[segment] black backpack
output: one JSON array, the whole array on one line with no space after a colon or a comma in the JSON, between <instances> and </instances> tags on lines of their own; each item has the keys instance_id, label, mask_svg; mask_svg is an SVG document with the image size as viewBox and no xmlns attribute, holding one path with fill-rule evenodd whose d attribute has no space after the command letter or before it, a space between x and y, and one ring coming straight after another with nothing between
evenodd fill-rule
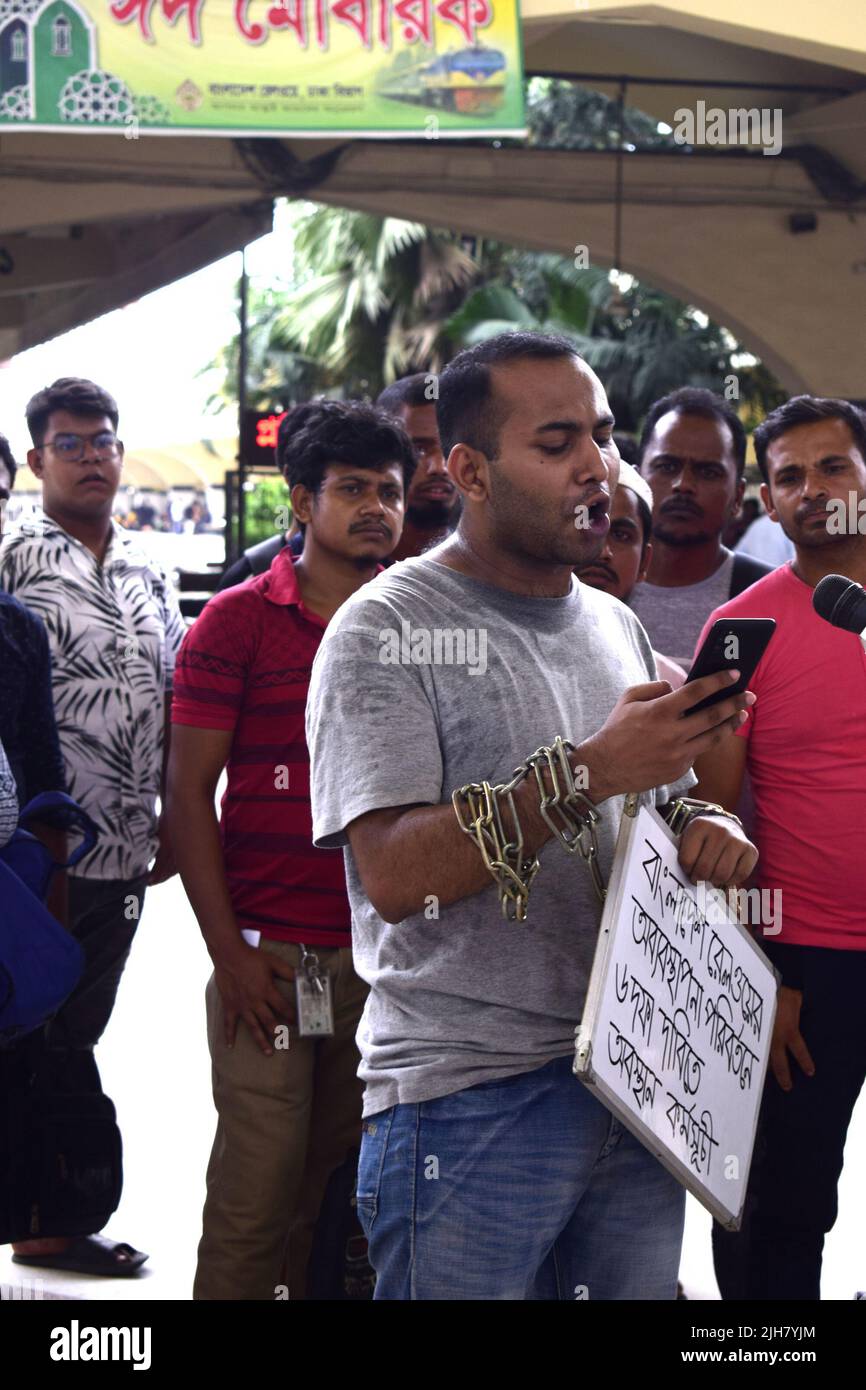
<instances>
[{"instance_id":1,"label":"black backpack","mask_svg":"<svg viewBox=\"0 0 866 1390\"><path fill-rule=\"evenodd\" d=\"M268 570L272 562L282 550L287 541L283 533L279 533L244 550L243 555L248 562L253 576L258 576Z\"/></svg>"},{"instance_id":2,"label":"black backpack","mask_svg":"<svg viewBox=\"0 0 866 1390\"><path fill-rule=\"evenodd\" d=\"M735 552L728 598L732 599L767 575L773 572L773 567L739 552Z\"/></svg>"}]
</instances>

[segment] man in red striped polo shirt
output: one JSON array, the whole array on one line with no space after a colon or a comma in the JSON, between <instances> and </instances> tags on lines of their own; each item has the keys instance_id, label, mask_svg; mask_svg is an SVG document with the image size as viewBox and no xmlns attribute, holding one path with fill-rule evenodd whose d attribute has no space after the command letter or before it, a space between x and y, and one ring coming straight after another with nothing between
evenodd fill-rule
<instances>
[{"instance_id":1,"label":"man in red striped polo shirt","mask_svg":"<svg viewBox=\"0 0 866 1390\"><path fill-rule=\"evenodd\" d=\"M214 596L188 633L177 661L168 811L182 844L177 863L215 967L207 991L208 1032L218 1124L210 1162L194 1296L198 1299L274 1299L290 1231L289 1297L301 1297L314 1224L329 1176L360 1140L361 1097L355 1036L367 990L352 968L350 915L342 858L313 848L304 715L311 668L327 623L343 601L374 575L401 537L404 500L416 461L403 427L373 406L355 402L318 401L299 406L282 421L276 453L305 542L299 558L284 549L264 575ZM218 824L213 795L224 767L228 778ZM296 974L306 1002L297 1018Z\"/></svg>"}]
</instances>

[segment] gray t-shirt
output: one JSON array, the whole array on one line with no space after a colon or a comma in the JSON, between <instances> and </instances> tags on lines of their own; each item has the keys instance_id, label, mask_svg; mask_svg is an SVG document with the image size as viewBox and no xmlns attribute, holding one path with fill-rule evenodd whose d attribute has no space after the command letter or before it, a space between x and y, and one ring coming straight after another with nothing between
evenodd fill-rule
<instances>
[{"instance_id":1,"label":"gray t-shirt","mask_svg":"<svg viewBox=\"0 0 866 1390\"><path fill-rule=\"evenodd\" d=\"M368 811L417 803L448 804L453 790L471 781L507 782L520 762L559 734L577 745L600 728L625 688L656 678L651 647L637 620L617 599L575 581L565 598L528 598L476 581L424 556L396 564L354 594L332 618L315 660L307 708L314 842L321 847L347 846L346 826ZM356 970L372 987L357 1034L367 1116L397 1103L419 1102L538 1067L571 1051L584 1002L601 913L585 863L552 841L543 846L525 924L505 922L494 883L469 898L439 909L431 896L423 911L394 926L384 922L365 896L350 848L344 849ZM619 796L603 803L599 837L601 870L607 879L624 800ZM663 804L670 794L662 788L643 799ZM438 867L431 863L430 895L434 895ZM691 772L676 789L694 784Z\"/></svg>"},{"instance_id":2,"label":"gray t-shirt","mask_svg":"<svg viewBox=\"0 0 866 1390\"><path fill-rule=\"evenodd\" d=\"M630 598L630 605L648 634L655 650L677 662L688 671L693 662L697 641L707 619L714 610L729 600L734 556L732 552L727 552L721 566L708 578L696 584L677 586L660 586L646 582L637 585Z\"/></svg>"}]
</instances>

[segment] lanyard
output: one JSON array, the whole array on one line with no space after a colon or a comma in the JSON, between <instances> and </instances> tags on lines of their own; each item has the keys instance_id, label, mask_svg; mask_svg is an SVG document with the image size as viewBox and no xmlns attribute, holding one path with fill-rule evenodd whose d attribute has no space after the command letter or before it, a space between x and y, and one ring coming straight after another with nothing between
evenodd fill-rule
<instances>
[{"instance_id":1,"label":"lanyard","mask_svg":"<svg viewBox=\"0 0 866 1390\"><path fill-rule=\"evenodd\" d=\"M299 943L301 954L301 968L305 973L311 988L321 995L325 992L321 976L321 969L319 960L314 951L310 951L303 943Z\"/></svg>"}]
</instances>

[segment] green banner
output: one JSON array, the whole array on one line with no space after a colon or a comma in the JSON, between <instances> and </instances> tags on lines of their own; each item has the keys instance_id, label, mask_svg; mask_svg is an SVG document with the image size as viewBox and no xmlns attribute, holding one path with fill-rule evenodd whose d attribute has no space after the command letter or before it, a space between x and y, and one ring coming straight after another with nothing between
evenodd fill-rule
<instances>
[{"instance_id":1,"label":"green banner","mask_svg":"<svg viewBox=\"0 0 866 1390\"><path fill-rule=\"evenodd\" d=\"M129 138L153 134L451 136L520 134L524 127L522 64L518 0L0 0L0 130L120 131Z\"/></svg>"}]
</instances>

